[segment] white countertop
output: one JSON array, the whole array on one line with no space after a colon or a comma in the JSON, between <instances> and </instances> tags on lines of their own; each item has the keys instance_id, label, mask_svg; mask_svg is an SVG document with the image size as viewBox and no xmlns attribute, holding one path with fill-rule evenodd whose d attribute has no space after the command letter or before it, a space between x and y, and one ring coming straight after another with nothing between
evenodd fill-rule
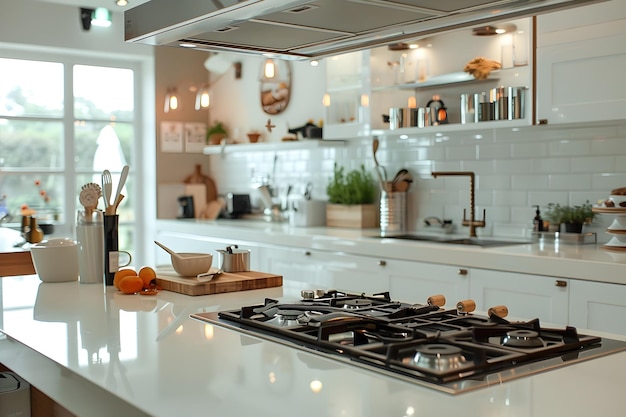
<instances>
[{"instance_id":1,"label":"white countertop","mask_svg":"<svg viewBox=\"0 0 626 417\"><path fill-rule=\"evenodd\" d=\"M260 416L417 416L438 415L544 417L621 416L626 408L626 398L623 394L623 377L626 373L626 353L620 353L502 384L455 396L344 364L295 349L203 323L188 317L191 312L218 311L238 307L246 303L262 303L265 297L295 299L299 294L287 294L280 288L194 297L162 291L157 296L123 295L111 287L105 292L99 284L61 283L45 284L36 275L1 278L0 283L3 304L0 328L8 337L0 340L0 361L72 412L80 416L141 415L164 416L190 415L233 416L253 415ZM311 381L320 381L323 389L316 393L310 389Z\"/></svg>"},{"instance_id":2,"label":"white countertop","mask_svg":"<svg viewBox=\"0 0 626 417\"><path fill-rule=\"evenodd\" d=\"M376 257L382 259L399 259L514 272L622 284L626 284L626 276L623 272L626 261L626 252L603 251L601 244L573 244L550 240L543 240L530 244L493 247L479 247L468 245L458 245L375 237L381 232L377 229L352 229L317 227L292 227L287 224L245 220L223 220L210 221L189 219L185 220L157 220L157 229L174 230L178 233L222 239L226 242L239 241L263 245L278 245L286 247L298 247ZM463 233L454 237L467 237ZM502 238L499 240L515 240L510 238Z\"/></svg>"}]
</instances>

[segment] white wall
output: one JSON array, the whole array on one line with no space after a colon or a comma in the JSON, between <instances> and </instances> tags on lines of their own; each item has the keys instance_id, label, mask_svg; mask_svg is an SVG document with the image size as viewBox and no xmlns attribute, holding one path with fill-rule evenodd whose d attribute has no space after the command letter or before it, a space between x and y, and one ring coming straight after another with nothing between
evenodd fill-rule
<instances>
[{"instance_id":1,"label":"white wall","mask_svg":"<svg viewBox=\"0 0 626 417\"><path fill-rule=\"evenodd\" d=\"M245 134L252 130L256 130L263 134L262 141L279 141L288 134L288 129L304 125L310 118L316 122L323 117L322 99L324 92L325 66L312 67L308 62L292 62L292 91L289 105L285 111L278 115L269 115L263 112L260 102L260 68L265 58L240 54L229 54L228 59L242 62L242 80L233 80L230 73L219 79L212 75L212 101L209 117L211 122L218 121L224 122L229 131L230 139L242 142L248 141ZM269 118L276 127L270 134L264 126Z\"/></svg>"}]
</instances>

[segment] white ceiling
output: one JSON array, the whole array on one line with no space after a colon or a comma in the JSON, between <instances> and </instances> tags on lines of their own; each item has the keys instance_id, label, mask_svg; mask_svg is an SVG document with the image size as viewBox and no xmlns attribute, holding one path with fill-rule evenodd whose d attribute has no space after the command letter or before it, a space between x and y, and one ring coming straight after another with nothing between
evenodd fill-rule
<instances>
[{"instance_id":1,"label":"white ceiling","mask_svg":"<svg viewBox=\"0 0 626 417\"><path fill-rule=\"evenodd\" d=\"M128 0L128 5L124 7L118 6L115 4L115 0L37 0L44 2L61 4L71 6L88 8L105 7L112 11L122 11L136 6L143 3L144 3L150 0Z\"/></svg>"}]
</instances>

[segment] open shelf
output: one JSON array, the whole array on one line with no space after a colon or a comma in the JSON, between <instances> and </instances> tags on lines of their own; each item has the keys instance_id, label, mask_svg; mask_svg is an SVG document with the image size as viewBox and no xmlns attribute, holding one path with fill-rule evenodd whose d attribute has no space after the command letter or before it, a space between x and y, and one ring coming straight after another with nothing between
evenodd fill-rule
<instances>
[{"instance_id":1,"label":"open shelf","mask_svg":"<svg viewBox=\"0 0 626 417\"><path fill-rule=\"evenodd\" d=\"M204 147L203 154L208 155L224 154L228 153L243 152L266 151L291 150L313 149L323 147L327 147L344 146L345 140L333 140L309 139L307 140L301 140L274 142L246 143L227 143L219 145L211 145Z\"/></svg>"}]
</instances>

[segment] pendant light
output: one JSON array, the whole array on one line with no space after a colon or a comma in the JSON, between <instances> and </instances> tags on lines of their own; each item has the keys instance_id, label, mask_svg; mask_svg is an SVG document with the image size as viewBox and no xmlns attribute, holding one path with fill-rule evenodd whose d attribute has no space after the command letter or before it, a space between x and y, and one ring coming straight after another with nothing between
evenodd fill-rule
<instances>
[{"instance_id":1,"label":"pendant light","mask_svg":"<svg viewBox=\"0 0 626 417\"><path fill-rule=\"evenodd\" d=\"M196 96L195 109L198 110L205 109L209 107L210 103L209 88L208 84L203 84L198 90Z\"/></svg>"},{"instance_id":2,"label":"pendant light","mask_svg":"<svg viewBox=\"0 0 626 417\"><path fill-rule=\"evenodd\" d=\"M265 62L263 66L263 79L266 80L271 80L277 78L278 74L277 66L274 60L270 58L268 58Z\"/></svg>"},{"instance_id":3,"label":"pendant light","mask_svg":"<svg viewBox=\"0 0 626 417\"><path fill-rule=\"evenodd\" d=\"M179 101L176 88L168 88L165 99L164 110L165 113L167 113L171 110L177 110L179 105Z\"/></svg>"}]
</instances>

